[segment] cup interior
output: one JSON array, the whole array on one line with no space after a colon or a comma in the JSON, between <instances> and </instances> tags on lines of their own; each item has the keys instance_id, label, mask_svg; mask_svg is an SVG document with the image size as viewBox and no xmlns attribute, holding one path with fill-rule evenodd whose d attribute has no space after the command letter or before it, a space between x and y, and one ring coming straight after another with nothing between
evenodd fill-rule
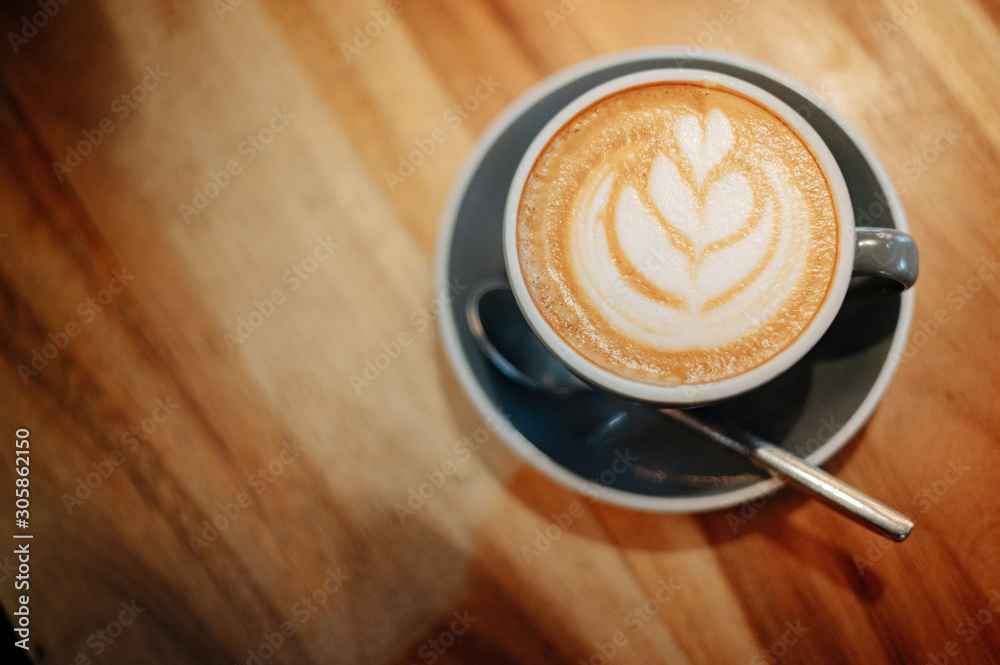
<instances>
[{"instance_id":1,"label":"cup interior","mask_svg":"<svg viewBox=\"0 0 1000 665\"><path fill-rule=\"evenodd\" d=\"M798 362L819 340L835 318L849 286L854 255L854 219L849 190L834 155L818 133L800 113L769 92L740 78L715 71L687 68L666 68L635 72L602 83L585 92L557 112L539 132L521 157L507 195L503 226L503 245L506 270L516 299L531 328L549 350L579 376L598 388L628 399L665 406L692 406L713 402L744 393L768 382ZM832 194L838 222L838 253L826 298L814 317L800 335L783 351L761 364L741 374L711 382L681 385L640 381L627 378L596 365L573 348L548 324L528 291L518 257L516 226L517 211L524 187L539 156L560 129L589 106L614 93L638 86L661 82L696 82L729 90L755 101L774 113L799 136L819 162Z\"/></svg>"}]
</instances>

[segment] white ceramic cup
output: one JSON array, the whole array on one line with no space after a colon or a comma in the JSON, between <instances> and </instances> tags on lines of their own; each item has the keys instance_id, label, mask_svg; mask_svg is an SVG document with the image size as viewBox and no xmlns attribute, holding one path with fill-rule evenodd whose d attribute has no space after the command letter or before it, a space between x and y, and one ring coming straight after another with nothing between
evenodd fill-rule
<instances>
[{"instance_id":1,"label":"white ceramic cup","mask_svg":"<svg viewBox=\"0 0 1000 665\"><path fill-rule=\"evenodd\" d=\"M916 246L908 235L889 229L867 229L857 232L847 185L834 157L820 136L799 113L770 93L741 79L708 70L674 68L649 70L617 78L593 88L563 108L537 135L525 153L515 173L506 202L503 229L504 258L508 277L519 306L536 335L570 370L595 387L634 400L662 406L691 406L710 403L740 394L767 383L799 361L819 340L829 327L841 307L853 274L878 275L892 279L906 289L916 279ZM587 107L613 93L640 85L672 81L699 82L733 91L763 105L794 129L818 160L827 178L834 203L839 226L838 255L826 298L810 323L791 344L769 360L741 374L711 382L679 385L629 379L596 365L571 347L546 321L532 299L525 284L517 250L516 219L523 188L540 153L562 127Z\"/></svg>"}]
</instances>

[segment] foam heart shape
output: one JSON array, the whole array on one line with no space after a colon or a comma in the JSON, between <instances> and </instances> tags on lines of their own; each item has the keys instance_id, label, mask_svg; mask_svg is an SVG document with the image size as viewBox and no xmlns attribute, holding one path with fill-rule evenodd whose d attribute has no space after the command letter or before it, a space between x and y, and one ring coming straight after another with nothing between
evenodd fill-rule
<instances>
[{"instance_id":1,"label":"foam heart shape","mask_svg":"<svg viewBox=\"0 0 1000 665\"><path fill-rule=\"evenodd\" d=\"M676 123L674 136L682 153L689 163L696 182L682 172L681 166L662 154L656 158L650 170L648 183L650 208L637 191L630 187L623 190L617 206L616 231L625 256L639 274L658 289L681 298L690 310L698 311L713 301L731 292L750 276L767 254L769 237L773 224L773 206L767 205L763 218L753 219L754 195L746 175L739 173L726 173L705 188L705 178L725 157L734 144L732 126L722 111L712 110L706 120L705 131L694 116L682 116Z\"/></svg>"},{"instance_id":2,"label":"foam heart shape","mask_svg":"<svg viewBox=\"0 0 1000 665\"><path fill-rule=\"evenodd\" d=\"M681 116L676 123L674 135L677 144L691 166L698 186L702 185L707 175L723 158L733 146L734 138L732 126L723 112L717 109L712 109L707 116L704 130L697 117L690 115Z\"/></svg>"}]
</instances>

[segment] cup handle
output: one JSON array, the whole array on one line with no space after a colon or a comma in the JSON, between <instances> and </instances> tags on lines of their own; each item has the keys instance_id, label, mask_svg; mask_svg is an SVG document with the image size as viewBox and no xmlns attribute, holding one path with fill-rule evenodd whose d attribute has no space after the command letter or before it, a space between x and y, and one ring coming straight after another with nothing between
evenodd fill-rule
<instances>
[{"instance_id":1,"label":"cup handle","mask_svg":"<svg viewBox=\"0 0 1000 665\"><path fill-rule=\"evenodd\" d=\"M855 227L855 257L853 271L854 276L863 276L885 278L895 282L905 290L914 285L918 275L918 253L916 244L912 237L907 234L894 229L869 227Z\"/></svg>"}]
</instances>

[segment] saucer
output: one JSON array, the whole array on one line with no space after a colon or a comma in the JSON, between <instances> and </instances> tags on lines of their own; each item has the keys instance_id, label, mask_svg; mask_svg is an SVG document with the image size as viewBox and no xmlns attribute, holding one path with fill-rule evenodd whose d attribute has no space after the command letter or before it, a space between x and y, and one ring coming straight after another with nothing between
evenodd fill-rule
<instances>
[{"instance_id":1,"label":"saucer","mask_svg":"<svg viewBox=\"0 0 1000 665\"><path fill-rule=\"evenodd\" d=\"M584 494L615 505L656 512L700 512L733 506L774 492L782 483L742 457L650 408L599 391L563 398L527 391L505 378L480 352L464 320L465 297L457 297L439 319L444 350L462 386L481 415L516 453L549 477ZM654 48L629 51L590 60L550 76L517 99L484 131L461 170L444 211L436 256L435 291L454 285L468 287L505 272L501 237L505 203L514 171L532 139L563 106L587 90L603 82L632 72L667 67L690 67L716 71L747 80L783 100L807 120L830 147L848 185L857 224L908 230L904 213L890 179L860 136L808 89L767 66L731 54L707 51L692 56L686 49ZM848 294L840 311L821 341L796 365L763 386L702 410L709 416L726 419L818 465L830 458L852 438L869 418L887 388L905 344L913 314L913 289L889 296L858 284Z\"/></svg>"}]
</instances>

